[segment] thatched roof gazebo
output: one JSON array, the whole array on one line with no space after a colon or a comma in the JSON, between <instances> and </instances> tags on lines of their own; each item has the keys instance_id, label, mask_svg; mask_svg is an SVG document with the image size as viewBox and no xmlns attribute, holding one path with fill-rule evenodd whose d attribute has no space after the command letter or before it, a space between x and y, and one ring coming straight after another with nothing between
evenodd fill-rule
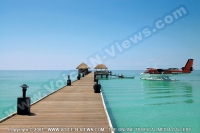
<instances>
[{"instance_id":1,"label":"thatched roof gazebo","mask_svg":"<svg viewBox=\"0 0 200 133\"><path fill-rule=\"evenodd\" d=\"M103 64L99 64L93 69L108 69L107 66L106 66Z\"/></svg>"},{"instance_id":2,"label":"thatched roof gazebo","mask_svg":"<svg viewBox=\"0 0 200 133\"><path fill-rule=\"evenodd\" d=\"M84 72L88 73L88 69L90 69L90 67L88 67L85 63L81 63L76 69L78 69L78 73L86 73Z\"/></svg>"},{"instance_id":3,"label":"thatched roof gazebo","mask_svg":"<svg viewBox=\"0 0 200 133\"><path fill-rule=\"evenodd\" d=\"M107 77L109 73L108 74L107 68L108 70L107 66L106 66L103 64L99 64L93 69L96 69L95 74L97 75L101 75L101 78L103 75L107 75L105 76ZM101 70L98 70L99 69Z\"/></svg>"}]
</instances>

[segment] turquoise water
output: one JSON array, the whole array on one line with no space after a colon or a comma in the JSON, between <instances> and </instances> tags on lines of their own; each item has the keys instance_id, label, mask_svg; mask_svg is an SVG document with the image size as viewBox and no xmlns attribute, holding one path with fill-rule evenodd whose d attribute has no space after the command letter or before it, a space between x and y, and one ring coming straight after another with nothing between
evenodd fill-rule
<instances>
[{"instance_id":1,"label":"turquoise water","mask_svg":"<svg viewBox=\"0 0 200 133\"><path fill-rule=\"evenodd\" d=\"M114 128L115 132L123 132L123 133L132 131L133 132L166 132L170 133L173 132L181 132L186 131L194 133L200 132L200 75L200 71L195 71L188 75L172 77L181 81L152 81L140 80L139 74L143 71L112 71L120 74L124 74L126 76L131 76L136 75L135 79L121 79L115 78L105 79L107 78L100 79L100 81L105 102L112 123Z\"/></svg>"},{"instance_id":2,"label":"turquoise water","mask_svg":"<svg viewBox=\"0 0 200 133\"><path fill-rule=\"evenodd\" d=\"M125 71L113 71L113 74L122 74L125 76L136 76L135 79L131 79L103 78L99 80L102 86L102 91L110 118L116 133L126 133L128 129L132 132L166 132L170 133L172 132L186 130L194 133L198 133L200 130L200 81L200 71L194 71L188 75L174 77L175 79L179 79L181 81L146 81L140 80L140 74L142 71L129 70ZM29 86L27 93L31 100L33 102L60 88L66 84L67 75L71 75L72 81L76 79L77 71L0 71L0 119L16 111L16 99L22 95L22 90L20 86L25 83Z\"/></svg>"},{"instance_id":3,"label":"turquoise water","mask_svg":"<svg viewBox=\"0 0 200 133\"><path fill-rule=\"evenodd\" d=\"M23 84L27 84L29 87L26 94L27 96L31 97L31 103L32 103L38 100L56 90L66 85L67 77L69 75L71 75L71 80L73 81L76 79L77 75L77 71L71 71L73 70L69 71L0 71L0 119L1 119L16 111L16 107L17 97L21 97L22 95L22 89L20 86Z\"/></svg>"}]
</instances>

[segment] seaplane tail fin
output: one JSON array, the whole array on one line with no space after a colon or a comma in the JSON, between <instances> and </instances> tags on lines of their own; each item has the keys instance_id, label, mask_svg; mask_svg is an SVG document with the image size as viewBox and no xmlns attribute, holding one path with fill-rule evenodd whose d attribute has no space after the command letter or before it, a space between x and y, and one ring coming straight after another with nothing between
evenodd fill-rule
<instances>
[{"instance_id":1,"label":"seaplane tail fin","mask_svg":"<svg viewBox=\"0 0 200 133\"><path fill-rule=\"evenodd\" d=\"M193 59L188 59L187 63L186 63L185 67L182 67L183 73L191 73L192 70L193 72L193 66L192 68L193 64Z\"/></svg>"}]
</instances>

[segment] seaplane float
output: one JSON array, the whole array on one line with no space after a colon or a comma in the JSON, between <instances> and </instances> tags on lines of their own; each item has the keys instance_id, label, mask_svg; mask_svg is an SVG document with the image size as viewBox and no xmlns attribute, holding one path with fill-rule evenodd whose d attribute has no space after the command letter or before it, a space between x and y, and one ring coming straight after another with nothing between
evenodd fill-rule
<instances>
[{"instance_id":1,"label":"seaplane float","mask_svg":"<svg viewBox=\"0 0 200 133\"><path fill-rule=\"evenodd\" d=\"M139 79L146 80L151 80L155 81L153 80L164 81L178 81L175 79L168 78L171 76L184 74L188 74L192 72L190 71L193 71L193 59L188 59L187 64L186 62L185 67L180 68L182 69L174 68L163 69L151 68L147 68L147 70L140 74L141 76L141 78Z\"/></svg>"}]
</instances>

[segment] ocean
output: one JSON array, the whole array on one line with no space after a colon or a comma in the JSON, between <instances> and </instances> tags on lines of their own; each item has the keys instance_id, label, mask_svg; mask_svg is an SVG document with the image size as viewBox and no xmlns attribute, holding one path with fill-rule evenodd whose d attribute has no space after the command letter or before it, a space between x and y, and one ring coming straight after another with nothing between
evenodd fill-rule
<instances>
[{"instance_id":1,"label":"ocean","mask_svg":"<svg viewBox=\"0 0 200 133\"><path fill-rule=\"evenodd\" d=\"M99 78L99 81L102 87L102 92L107 109L109 115L113 126L113 130L117 133L144 132L152 133L157 132L165 132L169 133L174 132L185 132L196 133L200 131L200 81L200 71L193 71L191 74L172 77L181 81L148 81L140 79L140 73L143 71L135 70L112 70L113 74L122 75L129 77L135 76L135 78L125 79L127 78L122 79L114 77L105 78ZM22 97L22 88L20 87L22 84L26 84L30 87L27 90L27 96L31 97L31 102L34 102L65 85L67 80L67 76L70 75L72 81L76 80L77 74L77 70L63 71L39 71L0 71L0 120L16 111L16 103L17 97Z\"/></svg>"},{"instance_id":2,"label":"ocean","mask_svg":"<svg viewBox=\"0 0 200 133\"><path fill-rule=\"evenodd\" d=\"M200 132L200 71L193 71L191 74L171 77L181 81L148 81L140 79L140 73L143 71L134 71L113 71L112 72L120 75L122 74L128 77L135 76L135 79L123 79L115 78L105 79L107 78L100 79L100 83L102 87L102 91L107 109L109 115L113 126L113 130L117 133L144 132L152 133L157 132L165 132L169 133L180 132L185 132L196 133Z\"/></svg>"}]
</instances>

